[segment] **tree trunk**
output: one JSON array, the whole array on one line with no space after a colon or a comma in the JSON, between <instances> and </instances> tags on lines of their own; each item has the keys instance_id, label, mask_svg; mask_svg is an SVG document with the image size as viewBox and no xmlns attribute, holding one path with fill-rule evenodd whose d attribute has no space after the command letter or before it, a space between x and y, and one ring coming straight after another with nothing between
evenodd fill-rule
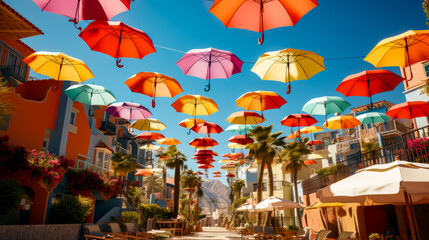
<instances>
[{"instance_id":1,"label":"tree trunk","mask_svg":"<svg viewBox=\"0 0 429 240\"><path fill-rule=\"evenodd\" d=\"M195 219L194 221L195 225L199 225L197 224L198 220L198 214L199 202L199 198L197 194L196 199L195 208L194 212L195 210Z\"/></svg>"},{"instance_id":2,"label":"tree trunk","mask_svg":"<svg viewBox=\"0 0 429 240\"><path fill-rule=\"evenodd\" d=\"M167 189L166 185L167 177L166 169L167 168L163 167L163 198L165 201L167 194Z\"/></svg>"},{"instance_id":3,"label":"tree trunk","mask_svg":"<svg viewBox=\"0 0 429 240\"><path fill-rule=\"evenodd\" d=\"M262 200L262 193L263 177L265 161L263 160L262 160L260 165L257 182L257 203L261 202ZM261 224L261 219L262 215L263 214L259 213L257 215L257 225L260 226Z\"/></svg>"},{"instance_id":4,"label":"tree trunk","mask_svg":"<svg viewBox=\"0 0 429 240\"><path fill-rule=\"evenodd\" d=\"M177 218L179 209L179 203L180 185L180 166L177 162L175 167L174 186L174 204L173 208L174 218Z\"/></svg>"},{"instance_id":5,"label":"tree trunk","mask_svg":"<svg viewBox=\"0 0 429 240\"><path fill-rule=\"evenodd\" d=\"M269 191L269 196L273 196L274 195L273 190L274 192L274 186L273 173L271 163L267 163L268 176L269 182L269 187L268 185ZM265 221L265 226L269 226L270 225L271 213L272 212L267 212L266 223Z\"/></svg>"},{"instance_id":6,"label":"tree trunk","mask_svg":"<svg viewBox=\"0 0 429 240\"><path fill-rule=\"evenodd\" d=\"M295 200L298 204L299 202L298 196L297 179L297 170L295 169L293 173L294 189L294 194ZM298 218L299 228L302 228L302 221L301 216L300 209L297 209L297 216Z\"/></svg>"}]
</instances>

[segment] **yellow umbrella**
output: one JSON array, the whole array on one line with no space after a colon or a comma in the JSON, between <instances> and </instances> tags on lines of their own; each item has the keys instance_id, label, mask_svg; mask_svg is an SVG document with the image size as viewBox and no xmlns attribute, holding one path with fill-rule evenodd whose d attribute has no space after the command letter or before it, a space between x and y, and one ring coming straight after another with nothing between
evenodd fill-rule
<instances>
[{"instance_id":1,"label":"yellow umbrella","mask_svg":"<svg viewBox=\"0 0 429 240\"><path fill-rule=\"evenodd\" d=\"M215 112L219 111L217 105L212 99L198 95L185 95L176 100L171 106L178 112L180 112L188 114L193 116L200 115L209 115Z\"/></svg>"},{"instance_id":2,"label":"yellow umbrella","mask_svg":"<svg viewBox=\"0 0 429 240\"><path fill-rule=\"evenodd\" d=\"M182 120L179 124L179 126L181 126L185 128L192 128L195 124L195 123L197 124L206 122L205 120L196 118L195 119L191 118L186 119Z\"/></svg>"},{"instance_id":3,"label":"yellow umbrella","mask_svg":"<svg viewBox=\"0 0 429 240\"><path fill-rule=\"evenodd\" d=\"M359 120L352 116L336 116L328 119L323 125L323 127L330 129L342 129L353 128L359 125L361 125L361 123Z\"/></svg>"},{"instance_id":4,"label":"yellow umbrella","mask_svg":"<svg viewBox=\"0 0 429 240\"><path fill-rule=\"evenodd\" d=\"M179 140L172 138L165 138L158 140L157 143L164 145L177 145L181 143Z\"/></svg>"},{"instance_id":5,"label":"yellow umbrella","mask_svg":"<svg viewBox=\"0 0 429 240\"><path fill-rule=\"evenodd\" d=\"M255 73L263 80L270 80L284 82L289 84L287 93L289 94L291 89L290 84L291 81L302 80L306 80L321 71L325 70L323 61L323 57L313 52L288 48L283 50L268 52L265 53L260 57L252 68L251 71Z\"/></svg>"},{"instance_id":6,"label":"yellow umbrella","mask_svg":"<svg viewBox=\"0 0 429 240\"><path fill-rule=\"evenodd\" d=\"M161 146L159 146L151 144L146 144L142 146L141 145L140 149L148 150L161 151L166 150Z\"/></svg>"},{"instance_id":7,"label":"yellow umbrella","mask_svg":"<svg viewBox=\"0 0 429 240\"><path fill-rule=\"evenodd\" d=\"M315 133L316 132L324 131L325 130L321 127L317 126L307 126L309 127L305 127L299 130L301 134Z\"/></svg>"},{"instance_id":8,"label":"yellow umbrella","mask_svg":"<svg viewBox=\"0 0 429 240\"><path fill-rule=\"evenodd\" d=\"M265 118L258 114L259 113L248 111L241 111L233 113L225 120L233 124L257 124L261 123L265 121Z\"/></svg>"},{"instance_id":9,"label":"yellow umbrella","mask_svg":"<svg viewBox=\"0 0 429 240\"><path fill-rule=\"evenodd\" d=\"M245 149L246 147L246 145L244 145L236 143L228 143L228 148L239 149Z\"/></svg>"},{"instance_id":10,"label":"yellow umbrella","mask_svg":"<svg viewBox=\"0 0 429 240\"><path fill-rule=\"evenodd\" d=\"M329 203L317 203L313 204L306 208L306 210L313 209L315 209L323 207L345 207L346 205L345 203L333 202Z\"/></svg>"},{"instance_id":11,"label":"yellow umbrella","mask_svg":"<svg viewBox=\"0 0 429 240\"><path fill-rule=\"evenodd\" d=\"M42 51L40 52L36 52L31 54L23 60L27 64L28 64L33 71L40 74L46 75L56 80L61 81L72 81L81 83L91 78L95 77L87 66L82 60L75 58L69 56L65 54L57 52L46 52Z\"/></svg>"},{"instance_id":12,"label":"yellow umbrella","mask_svg":"<svg viewBox=\"0 0 429 240\"><path fill-rule=\"evenodd\" d=\"M376 67L398 66L403 67L409 66L415 63L429 59L429 30L410 30L403 33L383 40L378 43L364 59L372 64ZM410 72L412 73L410 67Z\"/></svg>"},{"instance_id":13,"label":"yellow umbrella","mask_svg":"<svg viewBox=\"0 0 429 240\"><path fill-rule=\"evenodd\" d=\"M141 131L160 131L166 128L166 126L160 121L156 119L150 118L146 118L148 119L139 119L135 121L131 124L131 128L137 129Z\"/></svg>"},{"instance_id":14,"label":"yellow umbrella","mask_svg":"<svg viewBox=\"0 0 429 240\"><path fill-rule=\"evenodd\" d=\"M220 163L229 163L233 161L230 159L223 159L217 162Z\"/></svg>"}]
</instances>

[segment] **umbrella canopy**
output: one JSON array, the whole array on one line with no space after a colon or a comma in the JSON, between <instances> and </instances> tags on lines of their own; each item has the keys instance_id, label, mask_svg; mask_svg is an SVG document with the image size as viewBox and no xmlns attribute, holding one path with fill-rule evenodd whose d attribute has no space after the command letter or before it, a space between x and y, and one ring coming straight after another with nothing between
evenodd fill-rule
<instances>
[{"instance_id":1,"label":"umbrella canopy","mask_svg":"<svg viewBox=\"0 0 429 240\"><path fill-rule=\"evenodd\" d=\"M212 172L212 174L221 174L221 172L219 171L214 171L216 172Z\"/></svg>"},{"instance_id":2,"label":"umbrella canopy","mask_svg":"<svg viewBox=\"0 0 429 240\"><path fill-rule=\"evenodd\" d=\"M249 203L244 203L246 204L243 204L237 208L236 207L235 211L244 212L254 212L256 211L255 207L256 206Z\"/></svg>"},{"instance_id":3,"label":"umbrella canopy","mask_svg":"<svg viewBox=\"0 0 429 240\"><path fill-rule=\"evenodd\" d=\"M212 147L218 145L217 141L211 138L205 137L201 138L196 138L189 143L189 145L190 145L197 148L203 148Z\"/></svg>"},{"instance_id":4,"label":"umbrella canopy","mask_svg":"<svg viewBox=\"0 0 429 240\"><path fill-rule=\"evenodd\" d=\"M246 124L244 125L251 124L257 124L261 123L265 121L265 118L260 115L257 113L249 111L241 111L233 113L225 120L233 124Z\"/></svg>"},{"instance_id":5,"label":"umbrella canopy","mask_svg":"<svg viewBox=\"0 0 429 240\"><path fill-rule=\"evenodd\" d=\"M346 205L347 204L336 202L332 202L330 203L316 203L311 205L306 208L306 210L315 209L325 207L345 207Z\"/></svg>"},{"instance_id":6,"label":"umbrella canopy","mask_svg":"<svg viewBox=\"0 0 429 240\"><path fill-rule=\"evenodd\" d=\"M304 208L303 206L293 201L272 196L271 196L256 205L255 208L258 211L272 211L276 209L287 209L300 208Z\"/></svg>"},{"instance_id":7,"label":"umbrella canopy","mask_svg":"<svg viewBox=\"0 0 429 240\"><path fill-rule=\"evenodd\" d=\"M137 139L155 140L161 139L166 137L163 136L165 135L159 134L161 133L149 132L143 132L136 136Z\"/></svg>"},{"instance_id":8,"label":"umbrella canopy","mask_svg":"<svg viewBox=\"0 0 429 240\"><path fill-rule=\"evenodd\" d=\"M242 153L238 152L236 153L232 153L230 157L232 159L242 159L246 156Z\"/></svg>"},{"instance_id":9,"label":"umbrella canopy","mask_svg":"<svg viewBox=\"0 0 429 240\"><path fill-rule=\"evenodd\" d=\"M230 157L231 153L226 153L221 156L226 158Z\"/></svg>"},{"instance_id":10,"label":"umbrella canopy","mask_svg":"<svg viewBox=\"0 0 429 240\"><path fill-rule=\"evenodd\" d=\"M80 0L33 0L41 9L43 11L51 12L57 14L65 16L71 18L73 22L77 23L78 21L89 20L110 20L114 16L122 12L130 10L130 4L131 0L111 0L107 1L95 0L88 0L84 1Z\"/></svg>"},{"instance_id":11,"label":"umbrella canopy","mask_svg":"<svg viewBox=\"0 0 429 240\"><path fill-rule=\"evenodd\" d=\"M367 113L361 114L356 117L362 124L373 124L382 122L386 122L391 118L387 115L382 113L376 112L371 112Z\"/></svg>"},{"instance_id":12,"label":"umbrella canopy","mask_svg":"<svg viewBox=\"0 0 429 240\"><path fill-rule=\"evenodd\" d=\"M323 123L323 127L330 129L342 129L353 128L359 125L361 125L361 123L359 120L352 116L336 116L328 119L324 125Z\"/></svg>"},{"instance_id":13,"label":"umbrella canopy","mask_svg":"<svg viewBox=\"0 0 429 240\"><path fill-rule=\"evenodd\" d=\"M106 108L106 112L115 117L117 117L125 119L130 121L132 120L141 119L145 119L151 116L152 116L152 114L148 109L141 105L136 103L124 102L118 102L110 105Z\"/></svg>"},{"instance_id":14,"label":"umbrella canopy","mask_svg":"<svg viewBox=\"0 0 429 240\"><path fill-rule=\"evenodd\" d=\"M240 0L234 1L220 0L216 0L209 11L221 20L226 27L231 28L239 28L263 33L259 40L259 44L263 44L264 40L264 30L286 26L293 26L309 11L318 5L316 0L307 0L290 2L286 0L264 1L252 1Z\"/></svg>"},{"instance_id":15,"label":"umbrella canopy","mask_svg":"<svg viewBox=\"0 0 429 240\"><path fill-rule=\"evenodd\" d=\"M323 96L325 97L314 98L309 101L303 106L302 111L312 115L325 115L325 119L328 115L335 113L340 113L352 105L343 99L344 98L333 96Z\"/></svg>"},{"instance_id":16,"label":"umbrella canopy","mask_svg":"<svg viewBox=\"0 0 429 240\"><path fill-rule=\"evenodd\" d=\"M136 171L138 172L134 175L137 176L145 176L152 175L155 173L147 169L143 169L143 170Z\"/></svg>"},{"instance_id":17,"label":"umbrella canopy","mask_svg":"<svg viewBox=\"0 0 429 240\"><path fill-rule=\"evenodd\" d=\"M209 169L214 168L214 166L210 164L199 164L198 167L200 169L205 169L205 170Z\"/></svg>"},{"instance_id":18,"label":"umbrella canopy","mask_svg":"<svg viewBox=\"0 0 429 240\"><path fill-rule=\"evenodd\" d=\"M308 166L310 165L317 164L317 162L313 160L312 160L308 159L310 160L306 160L305 159L304 164Z\"/></svg>"},{"instance_id":19,"label":"umbrella canopy","mask_svg":"<svg viewBox=\"0 0 429 240\"><path fill-rule=\"evenodd\" d=\"M199 150L193 155L202 154L208 154L213 156L217 156L219 155L215 152L211 150Z\"/></svg>"},{"instance_id":20,"label":"umbrella canopy","mask_svg":"<svg viewBox=\"0 0 429 240\"><path fill-rule=\"evenodd\" d=\"M235 174L231 173L227 173L225 176L229 178L231 178L235 177Z\"/></svg>"},{"instance_id":21,"label":"umbrella canopy","mask_svg":"<svg viewBox=\"0 0 429 240\"><path fill-rule=\"evenodd\" d=\"M156 119L150 118L146 118L148 119L138 119L131 124L131 128L133 128L142 131L160 131L166 128L166 126L160 121Z\"/></svg>"},{"instance_id":22,"label":"umbrella canopy","mask_svg":"<svg viewBox=\"0 0 429 240\"><path fill-rule=\"evenodd\" d=\"M255 127L251 125L234 124L229 126L225 129L225 131L236 132L247 132L253 129Z\"/></svg>"},{"instance_id":23,"label":"umbrella canopy","mask_svg":"<svg viewBox=\"0 0 429 240\"><path fill-rule=\"evenodd\" d=\"M217 178L222 176L220 175L216 174L218 175L214 175L213 177Z\"/></svg>"},{"instance_id":24,"label":"umbrella canopy","mask_svg":"<svg viewBox=\"0 0 429 240\"><path fill-rule=\"evenodd\" d=\"M243 145L246 145L250 143L252 143L255 141L252 138L248 137L246 136L248 135L236 135L231 137L227 140L230 141L228 142L235 143Z\"/></svg>"},{"instance_id":25,"label":"umbrella canopy","mask_svg":"<svg viewBox=\"0 0 429 240\"><path fill-rule=\"evenodd\" d=\"M147 34L142 31L127 25L121 22L113 21L106 21L98 20L90 23L79 35L93 51L97 51L108 55L115 58L117 66L121 68L124 65L120 65L121 59L119 58L134 58L141 59L145 56L156 51L152 41Z\"/></svg>"},{"instance_id":26,"label":"umbrella canopy","mask_svg":"<svg viewBox=\"0 0 429 240\"><path fill-rule=\"evenodd\" d=\"M340 92L346 96L361 96L370 97L370 103L372 109L372 96L376 94L388 91L394 90L397 85L401 83L404 79L396 74L390 71L382 69L374 70L365 71L355 74L349 76L344 79L337 88L336 91Z\"/></svg>"},{"instance_id":27,"label":"umbrella canopy","mask_svg":"<svg viewBox=\"0 0 429 240\"><path fill-rule=\"evenodd\" d=\"M218 125L214 123L209 122L205 122L193 126L191 129L197 133L208 134L209 138L210 136L210 134L217 134L223 132L223 129Z\"/></svg>"},{"instance_id":28,"label":"umbrella canopy","mask_svg":"<svg viewBox=\"0 0 429 240\"><path fill-rule=\"evenodd\" d=\"M196 124L203 123L207 122L205 120L197 118L189 118L182 120L179 124L179 126L186 128L191 128Z\"/></svg>"},{"instance_id":29,"label":"umbrella canopy","mask_svg":"<svg viewBox=\"0 0 429 240\"><path fill-rule=\"evenodd\" d=\"M178 94L183 92L182 88L178 81L171 77L155 72L139 72L128 79L125 83L130 89L131 91L143 94L153 98L152 103L152 107L155 107L155 97L167 97L172 98Z\"/></svg>"},{"instance_id":30,"label":"umbrella canopy","mask_svg":"<svg viewBox=\"0 0 429 240\"><path fill-rule=\"evenodd\" d=\"M294 133L289 134L286 138L286 139L291 140L292 139L296 139L297 137L298 136Z\"/></svg>"},{"instance_id":31,"label":"umbrella canopy","mask_svg":"<svg viewBox=\"0 0 429 240\"><path fill-rule=\"evenodd\" d=\"M241 68L243 63L239 58L232 53L227 51L210 48L204 49L196 49L188 51L176 64L180 67L184 74L204 79L209 81L208 86L207 84L205 90L207 93L210 89L210 80L217 78L228 78L232 75L241 72Z\"/></svg>"},{"instance_id":32,"label":"umbrella canopy","mask_svg":"<svg viewBox=\"0 0 429 240\"><path fill-rule=\"evenodd\" d=\"M299 130L301 134L313 133L323 131L325 130L321 127L317 126L308 126L306 127L305 127Z\"/></svg>"},{"instance_id":33,"label":"umbrella canopy","mask_svg":"<svg viewBox=\"0 0 429 240\"><path fill-rule=\"evenodd\" d=\"M313 141L309 141L305 144L310 146L313 145L317 145L323 143L321 141L317 140L311 140Z\"/></svg>"},{"instance_id":34,"label":"umbrella canopy","mask_svg":"<svg viewBox=\"0 0 429 240\"><path fill-rule=\"evenodd\" d=\"M177 145L182 143L178 140L173 138L163 138L158 140L157 139L157 143L164 145Z\"/></svg>"},{"instance_id":35,"label":"umbrella canopy","mask_svg":"<svg viewBox=\"0 0 429 240\"><path fill-rule=\"evenodd\" d=\"M203 174L205 173L198 171L196 172L194 173L196 174L201 175L205 175Z\"/></svg>"},{"instance_id":36,"label":"umbrella canopy","mask_svg":"<svg viewBox=\"0 0 429 240\"><path fill-rule=\"evenodd\" d=\"M150 144L146 144L142 146L141 145L140 149L149 150L160 151L164 151L165 149L161 146Z\"/></svg>"},{"instance_id":37,"label":"umbrella canopy","mask_svg":"<svg viewBox=\"0 0 429 240\"><path fill-rule=\"evenodd\" d=\"M228 163L223 165L219 168L222 170L235 170L236 167L234 163Z\"/></svg>"},{"instance_id":38,"label":"umbrella canopy","mask_svg":"<svg viewBox=\"0 0 429 240\"><path fill-rule=\"evenodd\" d=\"M398 119L411 119L419 117L425 117L429 116L429 103L422 101L410 101L404 103L393 105L386 113L386 115L390 116L391 118Z\"/></svg>"},{"instance_id":39,"label":"umbrella canopy","mask_svg":"<svg viewBox=\"0 0 429 240\"><path fill-rule=\"evenodd\" d=\"M287 116L281 120L281 124L285 126L293 127L310 126L318 122L318 121L308 114L292 114Z\"/></svg>"},{"instance_id":40,"label":"umbrella canopy","mask_svg":"<svg viewBox=\"0 0 429 240\"><path fill-rule=\"evenodd\" d=\"M228 148L239 149L245 149L246 147L246 145L235 143L231 143L233 142L227 144Z\"/></svg>"},{"instance_id":41,"label":"umbrella canopy","mask_svg":"<svg viewBox=\"0 0 429 240\"><path fill-rule=\"evenodd\" d=\"M293 49L288 48L288 49L264 53L257 61L250 71L255 73L263 80L270 80L284 82L289 84L288 87L287 94L289 94L291 90L290 82L298 80L307 80L319 72L325 70L323 61L323 57L313 52L309 51Z\"/></svg>"},{"instance_id":42,"label":"umbrella canopy","mask_svg":"<svg viewBox=\"0 0 429 240\"><path fill-rule=\"evenodd\" d=\"M325 156L318 154L314 154L314 153L309 155L308 154L307 159L311 160L315 160L327 158Z\"/></svg>"},{"instance_id":43,"label":"umbrella canopy","mask_svg":"<svg viewBox=\"0 0 429 240\"><path fill-rule=\"evenodd\" d=\"M405 67L429 59L429 30L410 30L403 33L383 40L378 43L364 59L372 64L377 68L381 67L394 66ZM410 78L412 80L412 74Z\"/></svg>"},{"instance_id":44,"label":"umbrella canopy","mask_svg":"<svg viewBox=\"0 0 429 240\"><path fill-rule=\"evenodd\" d=\"M173 103L170 105L178 112L180 112L194 116L199 115L210 115L215 112L219 111L217 105L212 99L198 95L185 95L179 98ZM194 119L195 121L196 123L196 119Z\"/></svg>"},{"instance_id":45,"label":"umbrella canopy","mask_svg":"<svg viewBox=\"0 0 429 240\"><path fill-rule=\"evenodd\" d=\"M217 162L219 163L230 163L234 160L230 159L223 159L219 161Z\"/></svg>"},{"instance_id":46,"label":"umbrella canopy","mask_svg":"<svg viewBox=\"0 0 429 240\"><path fill-rule=\"evenodd\" d=\"M80 85L75 85L71 86L63 92L73 100L87 105L101 105L105 106L117 100L112 92L102 86L95 85L89 84L84 84Z\"/></svg>"},{"instance_id":47,"label":"umbrella canopy","mask_svg":"<svg viewBox=\"0 0 429 240\"><path fill-rule=\"evenodd\" d=\"M72 81L81 83L89 79L94 78L94 76L86 64L82 60L75 58L69 56L63 53L57 52L51 52L39 51L31 54L24 59L23 60L34 72L51 77L52 78L59 81Z\"/></svg>"},{"instance_id":48,"label":"umbrella canopy","mask_svg":"<svg viewBox=\"0 0 429 240\"><path fill-rule=\"evenodd\" d=\"M271 109L278 109L287 102L280 96L277 93L269 91L255 91L253 92L248 92L244 94L236 100L236 105L243 108L247 110L260 111L263 117L263 111Z\"/></svg>"}]
</instances>

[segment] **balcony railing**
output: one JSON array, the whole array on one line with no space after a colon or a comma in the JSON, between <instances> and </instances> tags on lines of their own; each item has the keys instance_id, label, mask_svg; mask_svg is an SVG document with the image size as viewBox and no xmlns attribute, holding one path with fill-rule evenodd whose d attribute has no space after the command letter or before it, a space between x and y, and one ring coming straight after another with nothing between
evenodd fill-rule
<instances>
[{"instance_id":1,"label":"balcony railing","mask_svg":"<svg viewBox=\"0 0 429 240\"><path fill-rule=\"evenodd\" d=\"M116 125L113 123L109 121L105 121L101 122L100 130L105 134L108 135L115 135L116 133Z\"/></svg>"},{"instance_id":2,"label":"balcony railing","mask_svg":"<svg viewBox=\"0 0 429 240\"><path fill-rule=\"evenodd\" d=\"M102 173L111 172L111 170L109 169L104 168L100 166L94 164L81 160L77 160L76 169L79 170L83 170L88 169L89 171L94 172L101 174Z\"/></svg>"},{"instance_id":3,"label":"balcony railing","mask_svg":"<svg viewBox=\"0 0 429 240\"><path fill-rule=\"evenodd\" d=\"M283 190L283 187L290 187L290 183L286 181L274 181L273 184L273 191L279 191ZM263 182L262 187L262 191L264 192L268 191L268 184L267 182ZM253 192L256 192L257 190L258 184L256 183L254 183L252 188Z\"/></svg>"},{"instance_id":4,"label":"balcony railing","mask_svg":"<svg viewBox=\"0 0 429 240\"><path fill-rule=\"evenodd\" d=\"M26 69L25 71L25 72L21 72L18 67L18 70L15 68L7 66L5 66L0 68L1 75L8 80L12 80L22 82L20 83L25 83L26 79ZM26 68L26 64L25 67Z\"/></svg>"}]
</instances>

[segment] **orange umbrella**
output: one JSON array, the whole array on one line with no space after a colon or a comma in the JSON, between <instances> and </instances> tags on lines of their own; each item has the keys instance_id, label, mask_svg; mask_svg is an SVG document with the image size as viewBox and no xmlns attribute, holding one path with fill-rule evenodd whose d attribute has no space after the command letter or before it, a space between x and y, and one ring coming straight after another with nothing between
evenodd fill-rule
<instances>
[{"instance_id":1,"label":"orange umbrella","mask_svg":"<svg viewBox=\"0 0 429 240\"><path fill-rule=\"evenodd\" d=\"M228 0L215 0L215 1L209 11L221 20L226 27L231 28L240 28L258 32L262 32L261 38L259 40L259 44L262 44L264 40L264 30L286 26L294 26L305 14L318 5L316 0L302 0L298 1L282 0L260 0L256 1L240 0L236 0L232 1Z\"/></svg>"},{"instance_id":2,"label":"orange umbrella","mask_svg":"<svg viewBox=\"0 0 429 240\"><path fill-rule=\"evenodd\" d=\"M221 172L219 171L214 171L216 172L212 172L212 174L221 174Z\"/></svg>"},{"instance_id":3,"label":"orange umbrella","mask_svg":"<svg viewBox=\"0 0 429 240\"><path fill-rule=\"evenodd\" d=\"M287 102L280 96L277 93L269 91L255 91L253 92L248 92L244 94L236 100L236 105L245 109L248 110L260 111L263 117L263 111L271 109L278 109Z\"/></svg>"},{"instance_id":4,"label":"orange umbrella","mask_svg":"<svg viewBox=\"0 0 429 240\"><path fill-rule=\"evenodd\" d=\"M294 133L290 133L292 134L288 135L286 139L290 139L288 140L292 139L296 139L297 138L295 134Z\"/></svg>"},{"instance_id":5,"label":"orange umbrella","mask_svg":"<svg viewBox=\"0 0 429 240\"><path fill-rule=\"evenodd\" d=\"M257 124L261 123L265 121L265 120L266 119L257 113L249 111L241 111L233 113L225 120L233 124Z\"/></svg>"},{"instance_id":6,"label":"orange umbrella","mask_svg":"<svg viewBox=\"0 0 429 240\"><path fill-rule=\"evenodd\" d=\"M162 160L160 161L165 160L166 160L170 157L166 156L161 156L157 158L159 159L157 160Z\"/></svg>"},{"instance_id":7,"label":"orange umbrella","mask_svg":"<svg viewBox=\"0 0 429 240\"><path fill-rule=\"evenodd\" d=\"M214 175L213 177L217 178L222 176L220 175Z\"/></svg>"},{"instance_id":8,"label":"orange umbrella","mask_svg":"<svg viewBox=\"0 0 429 240\"><path fill-rule=\"evenodd\" d=\"M221 156L226 158L230 157L231 153L226 153Z\"/></svg>"},{"instance_id":9,"label":"orange umbrella","mask_svg":"<svg viewBox=\"0 0 429 240\"><path fill-rule=\"evenodd\" d=\"M195 123L197 124L206 122L205 120L196 118L192 119L194 118L190 118L182 120L179 124L179 126L181 126L185 128L192 128L195 124Z\"/></svg>"},{"instance_id":10,"label":"orange umbrella","mask_svg":"<svg viewBox=\"0 0 429 240\"><path fill-rule=\"evenodd\" d=\"M136 136L137 139L155 140L156 140L160 139L165 138L162 134L153 132L143 132Z\"/></svg>"},{"instance_id":11,"label":"orange umbrella","mask_svg":"<svg viewBox=\"0 0 429 240\"><path fill-rule=\"evenodd\" d=\"M141 170L140 170L134 175L137 176L145 176L151 175L155 174L151 171L149 171L145 169Z\"/></svg>"},{"instance_id":12,"label":"orange umbrella","mask_svg":"<svg viewBox=\"0 0 429 240\"><path fill-rule=\"evenodd\" d=\"M242 153L233 153L232 155L231 153L231 158L244 158L245 155Z\"/></svg>"},{"instance_id":13,"label":"orange umbrella","mask_svg":"<svg viewBox=\"0 0 429 240\"><path fill-rule=\"evenodd\" d=\"M214 140L214 139L206 137L202 137L204 138L196 138L189 143L189 145L190 145L197 148L205 148L212 147L218 145L217 141Z\"/></svg>"},{"instance_id":14,"label":"orange umbrella","mask_svg":"<svg viewBox=\"0 0 429 240\"><path fill-rule=\"evenodd\" d=\"M163 138L161 139L160 139L156 142L163 145L177 145L181 143L179 140L172 138Z\"/></svg>"},{"instance_id":15,"label":"orange umbrella","mask_svg":"<svg viewBox=\"0 0 429 240\"><path fill-rule=\"evenodd\" d=\"M246 135L236 135L228 139L229 142L235 143L243 145L248 145L246 144L253 143L254 141L254 140Z\"/></svg>"},{"instance_id":16,"label":"orange umbrella","mask_svg":"<svg viewBox=\"0 0 429 240\"><path fill-rule=\"evenodd\" d=\"M306 165L311 165L316 164L318 163L314 160L305 160L304 163Z\"/></svg>"},{"instance_id":17,"label":"orange umbrella","mask_svg":"<svg viewBox=\"0 0 429 240\"><path fill-rule=\"evenodd\" d=\"M191 129L197 133L207 134L209 138L211 133L213 134L217 134L222 132L223 130L220 126L214 123L210 122L205 122L193 126Z\"/></svg>"},{"instance_id":18,"label":"orange umbrella","mask_svg":"<svg viewBox=\"0 0 429 240\"><path fill-rule=\"evenodd\" d=\"M174 78L155 72L140 72L129 78L125 83L129 87L131 91L143 94L153 98L152 103L152 107L155 108L155 97L169 97L171 98L184 91L181 86Z\"/></svg>"}]
</instances>

